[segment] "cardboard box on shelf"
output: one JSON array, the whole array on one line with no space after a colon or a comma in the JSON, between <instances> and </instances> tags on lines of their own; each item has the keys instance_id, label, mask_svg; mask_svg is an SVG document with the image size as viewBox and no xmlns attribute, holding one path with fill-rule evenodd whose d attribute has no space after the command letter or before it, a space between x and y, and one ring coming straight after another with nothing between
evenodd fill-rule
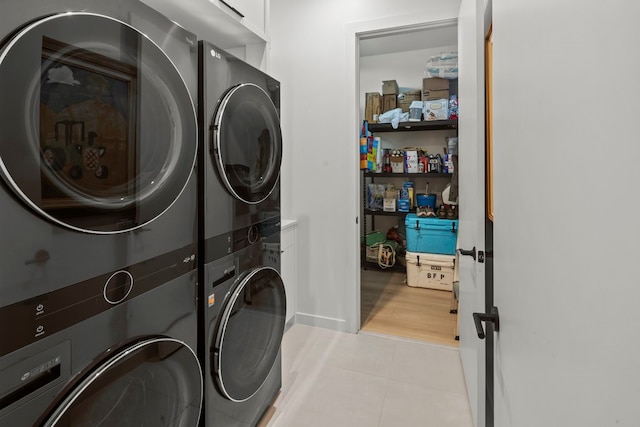
<instances>
[{"instance_id":1,"label":"cardboard box on shelf","mask_svg":"<svg viewBox=\"0 0 640 427\"><path fill-rule=\"evenodd\" d=\"M397 108L401 108L403 112L409 112L410 106L413 101L421 101L421 94L420 90L412 91L404 92L398 95Z\"/></svg>"},{"instance_id":2,"label":"cardboard box on shelf","mask_svg":"<svg viewBox=\"0 0 640 427\"><path fill-rule=\"evenodd\" d=\"M383 203L383 211L386 212L396 212L396 199L394 198L384 198Z\"/></svg>"},{"instance_id":3,"label":"cardboard box on shelf","mask_svg":"<svg viewBox=\"0 0 640 427\"><path fill-rule=\"evenodd\" d=\"M377 123L377 118L382 112L382 108L381 97L380 93L376 92L365 93L365 119L370 123Z\"/></svg>"},{"instance_id":4,"label":"cardboard box on shelf","mask_svg":"<svg viewBox=\"0 0 640 427\"><path fill-rule=\"evenodd\" d=\"M395 94L396 96L399 92L399 89L396 80L388 80L382 82L382 94L385 95Z\"/></svg>"},{"instance_id":5,"label":"cardboard box on shelf","mask_svg":"<svg viewBox=\"0 0 640 427\"><path fill-rule=\"evenodd\" d=\"M418 173L418 151L414 150L407 149L405 152L405 171L408 173Z\"/></svg>"},{"instance_id":6,"label":"cardboard box on shelf","mask_svg":"<svg viewBox=\"0 0 640 427\"><path fill-rule=\"evenodd\" d=\"M423 78L422 100L424 101L428 100L445 99L449 99L449 80L441 78Z\"/></svg>"},{"instance_id":7,"label":"cardboard box on shelf","mask_svg":"<svg viewBox=\"0 0 640 427\"><path fill-rule=\"evenodd\" d=\"M393 190L387 190L386 192L385 190L385 195L383 201L383 211L388 212L396 212L397 206L397 202L398 196L397 191Z\"/></svg>"},{"instance_id":8,"label":"cardboard box on shelf","mask_svg":"<svg viewBox=\"0 0 640 427\"><path fill-rule=\"evenodd\" d=\"M397 95L395 94L386 94L384 95L383 96L383 107L382 111L383 113L394 109L397 108Z\"/></svg>"},{"instance_id":9,"label":"cardboard box on shelf","mask_svg":"<svg viewBox=\"0 0 640 427\"><path fill-rule=\"evenodd\" d=\"M448 99L437 99L439 100L424 101L423 111L424 119L425 121L440 120L448 120Z\"/></svg>"},{"instance_id":10,"label":"cardboard box on shelf","mask_svg":"<svg viewBox=\"0 0 640 427\"><path fill-rule=\"evenodd\" d=\"M391 167L393 173L403 173L404 171L404 156L396 156L392 155L390 158Z\"/></svg>"}]
</instances>

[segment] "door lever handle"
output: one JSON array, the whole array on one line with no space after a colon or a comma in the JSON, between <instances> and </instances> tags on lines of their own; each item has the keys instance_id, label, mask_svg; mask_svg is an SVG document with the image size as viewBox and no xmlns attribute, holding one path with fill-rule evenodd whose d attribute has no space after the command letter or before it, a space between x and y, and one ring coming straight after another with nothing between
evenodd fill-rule
<instances>
[{"instance_id":1,"label":"door lever handle","mask_svg":"<svg viewBox=\"0 0 640 427\"><path fill-rule=\"evenodd\" d=\"M476 247L474 246L471 250L459 249L458 250L461 255L466 256L471 256L475 261L476 259Z\"/></svg>"},{"instance_id":2,"label":"door lever handle","mask_svg":"<svg viewBox=\"0 0 640 427\"><path fill-rule=\"evenodd\" d=\"M481 322L483 321L488 322L492 322L494 325L494 331L498 332L500 329L498 308L494 306L491 310L491 313L473 313L474 322L477 333L479 339L485 339L486 336L485 331Z\"/></svg>"}]
</instances>

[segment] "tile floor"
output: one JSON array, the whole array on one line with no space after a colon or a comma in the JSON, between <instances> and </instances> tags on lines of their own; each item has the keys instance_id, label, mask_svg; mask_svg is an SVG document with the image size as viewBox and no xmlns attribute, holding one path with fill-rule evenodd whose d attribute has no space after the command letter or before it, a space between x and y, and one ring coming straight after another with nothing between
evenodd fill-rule
<instances>
[{"instance_id":1,"label":"tile floor","mask_svg":"<svg viewBox=\"0 0 640 427\"><path fill-rule=\"evenodd\" d=\"M471 413L466 395L459 350L455 348L363 333L353 334L295 324L285 333L282 347L283 381L282 391L275 403L275 411L267 425L273 427L376 427L472 427Z\"/></svg>"}]
</instances>

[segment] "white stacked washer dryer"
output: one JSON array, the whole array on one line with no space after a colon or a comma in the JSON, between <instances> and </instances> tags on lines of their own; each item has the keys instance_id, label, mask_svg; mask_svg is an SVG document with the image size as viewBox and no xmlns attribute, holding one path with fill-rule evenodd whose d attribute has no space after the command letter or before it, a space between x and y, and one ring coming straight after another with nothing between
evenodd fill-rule
<instances>
[{"instance_id":1,"label":"white stacked washer dryer","mask_svg":"<svg viewBox=\"0 0 640 427\"><path fill-rule=\"evenodd\" d=\"M199 120L201 147L199 158L200 210L200 301L201 334L199 341L199 352L204 370L204 426L255 426L278 395L281 385L281 364L280 345L284 330L286 307L285 291L280 272L279 249L274 258L273 249L280 246L280 189L279 182L282 148L279 112L280 84L264 73L209 43L201 41L199 45Z\"/></svg>"},{"instance_id":2,"label":"white stacked washer dryer","mask_svg":"<svg viewBox=\"0 0 640 427\"><path fill-rule=\"evenodd\" d=\"M203 378L197 353L197 182L195 170L197 147L197 121L194 101L197 96L197 38L136 0L22 0L3 3L0 27L0 253L0 426L60 425L87 426L198 426L201 411Z\"/></svg>"}]
</instances>

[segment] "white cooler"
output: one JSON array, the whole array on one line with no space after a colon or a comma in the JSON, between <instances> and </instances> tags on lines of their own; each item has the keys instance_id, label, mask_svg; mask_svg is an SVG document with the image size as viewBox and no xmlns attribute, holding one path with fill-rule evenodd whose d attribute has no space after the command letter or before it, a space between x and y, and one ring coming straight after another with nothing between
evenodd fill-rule
<instances>
[{"instance_id":1,"label":"white cooler","mask_svg":"<svg viewBox=\"0 0 640 427\"><path fill-rule=\"evenodd\" d=\"M455 255L446 255L426 253L406 252L407 284L413 287L427 288L452 291L454 278L455 264Z\"/></svg>"}]
</instances>

